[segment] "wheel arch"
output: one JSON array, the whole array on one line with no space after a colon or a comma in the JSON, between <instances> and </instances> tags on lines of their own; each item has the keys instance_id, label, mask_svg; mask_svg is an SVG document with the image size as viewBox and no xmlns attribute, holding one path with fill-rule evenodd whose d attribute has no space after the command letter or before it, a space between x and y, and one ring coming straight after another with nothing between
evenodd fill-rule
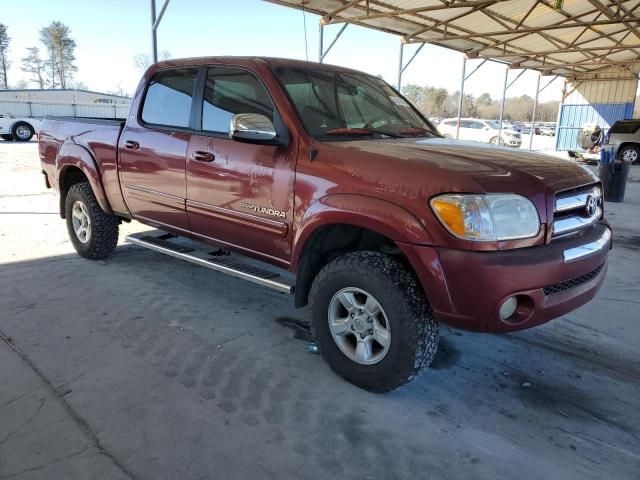
<instances>
[{"instance_id":1,"label":"wheel arch","mask_svg":"<svg viewBox=\"0 0 640 480\"><path fill-rule=\"evenodd\" d=\"M88 150L81 146L74 144L64 143L59 151L56 160L57 180L60 196L60 214L61 218L65 218L65 210L64 205L67 192L70 187L75 184L84 181L88 181L97 200L103 211L108 214L113 214L112 210L107 198L101 181L101 177L95 161L93 157Z\"/></svg>"},{"instance_id":2,"label":"wheel arch","mask_svg":"<svg viewBox=\"0 0 640 480\"><path fill-rule=\"evenodd\" d=\"M640 142L630 141L625 141L621 143L620 144L617 149L617 152L621 152L624 148L628 147L632 147L636 148L639 152L640 154Z\"/></svg>"},{"instance_id":3,"label":"wheel arch","mask_svg":"<svg viewBox=\"0 0 640 480\"><path fill-rule=\"evenodd\" d=\"M313 280L322 268L338 256L354 251L369 250L380 251L398 258L413 272L413 267L396 242L411 243L431 243L431 239L425 228L416 217L401 207L389 202L375 198L357 195L338 194L325 197L315 202L306 212L297 229L292 259L292 265L297 269L295 293L295 306L300 307L306 305Z\"/></svg>"}]
</instances>

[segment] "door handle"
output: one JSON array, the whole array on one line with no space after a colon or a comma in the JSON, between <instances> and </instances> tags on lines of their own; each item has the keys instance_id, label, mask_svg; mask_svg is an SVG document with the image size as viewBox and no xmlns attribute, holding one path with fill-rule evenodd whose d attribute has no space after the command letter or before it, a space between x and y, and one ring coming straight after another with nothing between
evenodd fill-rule
<instances>
[{"instance_id":1,"label":"door handle","mask_svg":"<svg viewBox=\"0 0 640 480\"><path fill-rule=\"evenodd\" d=\"M194 160L204 162L210 162L214 160L215 158L213 154L209 152L201 151L194 151L191 156Z\"/></svg>"},{"instance_id":2,"label":"door handle","mask_svg":"<svg viewBox=\"0 0 640 480\"><path fill-rule=\"evenodd\" d=\"M135 141L131 140L129 140L125 142L124 146L129 149L133 149L134 150L139 148L139 143Z\"/></svg>"}]
</instances>

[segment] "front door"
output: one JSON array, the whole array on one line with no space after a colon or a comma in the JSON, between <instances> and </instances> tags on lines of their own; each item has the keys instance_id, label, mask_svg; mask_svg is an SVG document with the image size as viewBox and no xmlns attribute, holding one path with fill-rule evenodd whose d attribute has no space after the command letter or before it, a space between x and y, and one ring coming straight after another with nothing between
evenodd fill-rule
<instances>
[{"instance_id":1,"label":"front door","mask_svg":"<svg viewBox=\"0 0 640 480\"><path fill-rule=\"evenodd\" d=\"M120 140L120 151L119 164L123 193L127 203L134 216L147 223L161 227L170 227L177 230L188 231L189 227L185 206L186 196L186 153L190 139L192 99L198 72L198 67L188 67L158 71L151 80L145 94L139 118L129 120Z\"/></svg>"},{"instance_id":2,"label":"front door","mask_svg":"<svg viewBox=\"0 0 640 480\"><path fill-rule=\"evenodd\" d=\"M201 134L192 136L187 151L187 210L192 231L198 235L255 256L286 263L290 255L290 227L293 219L294 175L297 150L293 142L288 146L264 145L240 142L229 138L228 133L231 116L241 113L259 113L274 121L277 112L266 88L256 75L246 69L224 66L216 66L208 69L204 85L201 118Z\"/></svg>"}]
</instances>

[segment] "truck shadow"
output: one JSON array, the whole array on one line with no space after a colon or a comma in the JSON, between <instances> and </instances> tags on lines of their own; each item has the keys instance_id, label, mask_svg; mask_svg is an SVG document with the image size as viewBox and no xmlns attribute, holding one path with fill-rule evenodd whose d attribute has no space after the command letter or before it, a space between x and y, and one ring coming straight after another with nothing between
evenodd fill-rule
<instances>
[{"instance_id":1,"label":"truck shadow","mask_svg":"<svg viewBox=\"0 0 640 480\"><path fill-rule=\"evenodd\" d=\"M454 475L466 463L489 454L484 440L490 435L495 449L506 445L524 451L534 442L536 451L548 461L560 461L570 450L579 464L597 456L600 469L617 472L620 465L639 466L638 461L624 452L639 439L640 424L635 403L640 375L637 361L592 343L568 330L542 328L508 335L492 335L458 332L443 327L440 349L430 369L411 384L388 395L375 395L359 390L333 374L319 356L308 354L306 343L311 339L302 312L295 310L290 297L133 246L122 245L107 262L90 262L74 254L0 264L0 328L44 373L70 385L70 398L79 395L87 405L97 401L106 410L114 409L106 388L126 394L149 377L166 379L161 384L180 386L189 402L202 406L192 411L181 404L183 415L196 415L204 407L211 422L231 422L246 436L260 438L266 446L277 430L293 456L323 471L350 471L348 457L366 447L372 459L359 473L399 472L415 476L431 466L433 456L450 451L443 437L458 443L463 456L459 462L438 464L439 471ZM140 407L142 412L173 409L172 398L150 391L153 403ZM110 428L128 438L144 438L144 426L127 423ZM173 455L156 445L159 450L142 452L142 456ZM85 365L109 365L111 369L87 371ZM612 449L606 459L599 452L603 441ZM90 424L96 420L82 410L78 414ZM91 382L73 381L83 374L91 377ZM70 308L81 296L83 308ZM69 362L68 358L83 358L82 362ZM110 438L108 443L119 443L121 438Z\"/></svg>"}]
</instances>

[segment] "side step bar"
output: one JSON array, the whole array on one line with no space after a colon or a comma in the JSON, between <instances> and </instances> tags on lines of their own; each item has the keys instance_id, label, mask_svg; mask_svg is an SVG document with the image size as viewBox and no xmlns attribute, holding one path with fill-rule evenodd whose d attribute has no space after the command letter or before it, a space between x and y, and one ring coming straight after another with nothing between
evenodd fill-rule
<instances>
[{"instance_id":1,"label":"side step bar","mask_svg":"<svg viewBox=\"0 0 640 480\"><path fill-rule=\"evenodd\" d=\"M279 273L261 268L255 265L246 264L236 260L237 256L213 256L203 250L211 250L211 247L159 231L154 232L145 232L128 235L125 240L133 244L214 270L282 292L292 294L295 286L283 279ZM170 238L180 239L185 241L169 242Z\"/></svg>"}]
</instances>

